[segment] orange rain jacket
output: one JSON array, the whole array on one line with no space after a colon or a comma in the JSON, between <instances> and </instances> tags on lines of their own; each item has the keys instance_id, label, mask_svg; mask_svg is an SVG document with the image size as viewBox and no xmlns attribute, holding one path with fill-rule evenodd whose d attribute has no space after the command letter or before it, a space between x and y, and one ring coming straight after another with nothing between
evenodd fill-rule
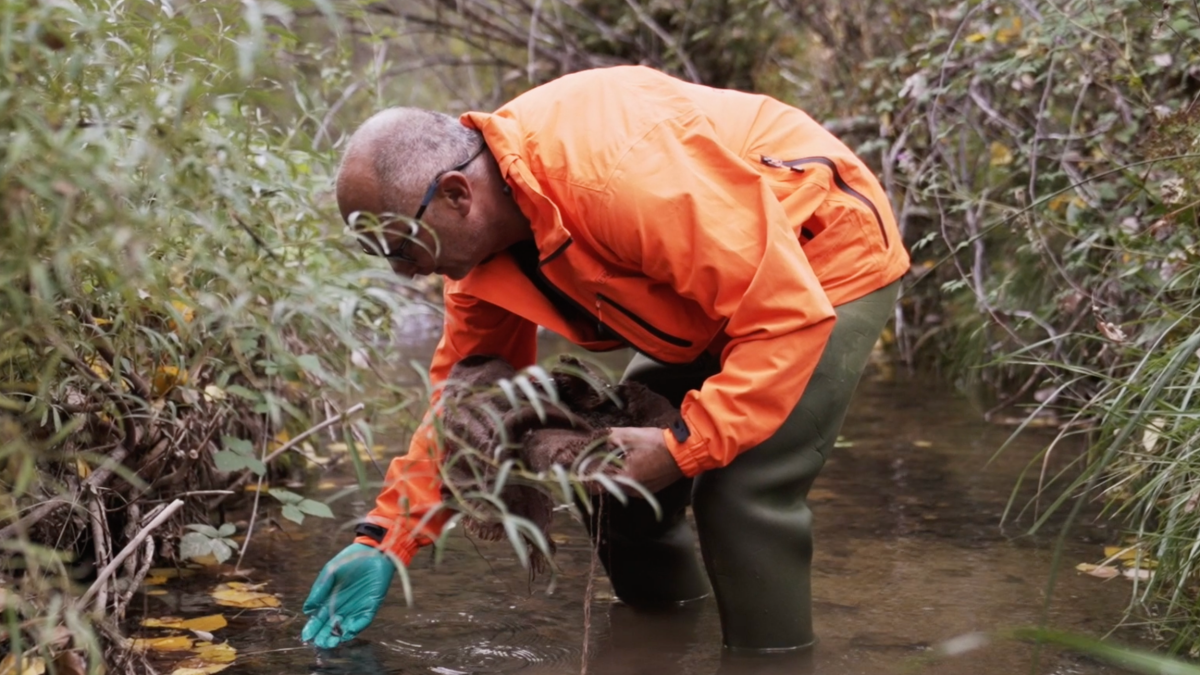
<instances>
[{"instance_id":1,"label":"orange rain jacket","mask_svg":"<svg viewBox=\"0 0 1200 675\"><path fill-rule=\"evenodd\" d=\"M667 446L686 476L723 466L776 431L802 395L834 325L834 307L886 286L906 273L909 262L885 194L871 173L849 149L806 114L769 97L690 84L643 67L616 67L571 74L525 93L492 114L471 112L461 116L462 124L480 131L532 229L538 257L523 269L508 251L476 267L462 281L445 281L445 330L430 367L431 382L442 383L454 363L471 354L499 354L519 369L536 363L536 326L544 326L591 351L630 346L663 363L685 364L707 351L720 356L722 371L688 394L680 409L687 429L663 430ZM381 544L364 535L355 541L388 549L407 564L420 546L432 543L450 513L440 509L439 450L429 423L418 430L407 455L393 460L375 508L358 531L385 535ZM571 310L561 313L546 293Z\"/></svg>"}]
</instances>

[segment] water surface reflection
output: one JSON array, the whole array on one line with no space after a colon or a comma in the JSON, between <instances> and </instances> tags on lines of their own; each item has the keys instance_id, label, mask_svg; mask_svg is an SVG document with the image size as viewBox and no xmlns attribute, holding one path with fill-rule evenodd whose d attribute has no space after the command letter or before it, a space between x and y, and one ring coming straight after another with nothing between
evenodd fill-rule
<instances>
[{"instance_id":1,"label":"water surface reflection","mask_svg":"<svg viewBox=\"0 0 1200 675\"><path fill-rule=\"evenodd\" d=\"M958 397L917 381L866 382L861 387L843 432L847 442L830 461L811 494L816 521L815 613L820 644L809 654L763 659L722 653L715 604L711 599L686 609L660 614L638 613L614 601L603 577L592 582L587 668L589 674L773 675L777 673L843 675L909 672L991 674L1029 672L1031 648L1017 643L993 643L957 658L923 664L936 645L957 636L1034 624L1039 618L1051 556L1049 539L1019 538L1020 526L1003 531L997 525L1016 474L1038 447L1039 439L1028 439L985 468L985 464L1008 431L982 424ZM592 563L583 528L563 513L558 526L560 578L550 594L542 582L531 585L506 545L469 542L460 532L452 535L443 561L436 567L428 550L417 558L411 571L417 605L405 608L397 583L375 622L354 645L328 652L296 647L303 616L277 624L260 623L229 638L244 656L227 673L328 673L552 674L580 672L584 645L584 605ZM1116 623L1129 590L1122 580L1104 582L1070 571L1075 562L1096 559L1103 533L1093 527L1076 533L1067 548L1067 567L1050 608L1051 623L1059 628L1100 636ZM351 539L343 525L310 519L296 539L276 538L256 543L249 565L270 572L272 591L283 593L286 609L297 614L313 578L325 560ZM1074 654L1048 653L1038 672L1095 675L1115 672ZM346 519L366 506L343 499L338 514ZM604 357L616 369L627 355L617 354ZM549 341L543 354L564 349Z\"/></svg>"}]
</instances>

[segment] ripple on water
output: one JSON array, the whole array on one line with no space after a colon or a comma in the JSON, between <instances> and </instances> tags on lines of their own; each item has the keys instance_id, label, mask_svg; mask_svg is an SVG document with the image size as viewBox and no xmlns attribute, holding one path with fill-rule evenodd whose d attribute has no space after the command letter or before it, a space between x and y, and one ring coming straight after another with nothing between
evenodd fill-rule
<instances>
[{"instance_id":1,"label":"ripple on water","mask_svg":"<svg viewBox=\"0 0 1200 675\"><path fill-rule=\"evenodd\" d=\"M405 638L381 643L405 665L424 666L434 672L449 675L514 672L532 665L578 664L580 649L562 641L562 635L548 635L535 623L501 620L481 620L467 614L456 616L418 619L405 624Z\"/></svg>"}]
</instances>

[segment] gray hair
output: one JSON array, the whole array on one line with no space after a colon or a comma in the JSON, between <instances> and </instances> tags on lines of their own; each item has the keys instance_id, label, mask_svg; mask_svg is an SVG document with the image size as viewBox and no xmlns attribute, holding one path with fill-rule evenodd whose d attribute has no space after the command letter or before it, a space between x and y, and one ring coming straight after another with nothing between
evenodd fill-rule
<instances>
[{"instance_id":1,"label":"gray hair","mask_svg":"<svg viewBox=\"0 0 1200 675\"><path fill-rule=\"evenodd\" d=\"M350 138L343 157L342 166L361 154L370 162L383 194L379 195L388 211L399 212L406 201L415 205L436 175L464 161L479 148L483 141L480 132L463 126L456 118L440 113L417 108L393 107L377 113L363 123ZM339 169L339 187L344 176Z\"/></svg>"}]
</instances>

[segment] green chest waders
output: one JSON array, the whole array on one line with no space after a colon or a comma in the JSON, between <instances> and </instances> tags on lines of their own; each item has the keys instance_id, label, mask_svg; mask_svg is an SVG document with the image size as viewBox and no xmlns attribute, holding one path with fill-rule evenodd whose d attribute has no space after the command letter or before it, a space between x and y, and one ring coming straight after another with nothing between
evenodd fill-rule
<instances>
[{"instance_id":1,"label":"green chest waders","mask_svg":"<svg viewBox=\"0 0 1200 675\"><path fill-rule=\"evenodd\" d=\"M694 537L685 519L685 508L692 502L704 565L719 608L724 644L734 650L788 650L810 646L814 640L811 611L812 516L806 501L810 487L833 448L855 388L881 330L892 313L899 286L899 282L836 308L837 322L804 395L774 435L740 455L729 465L671 485L657 495L664 515L660 521L645 501L633 498L626 507L611 499L596 499L587 525L598 541L599 554L619 599L634 607L659 607L703 597L708 590L694 555ZM629 364L624 377L645 384L678 405L688 390L697 389L719 366L710 356L687 365L667 366L637 354Z\"/></svg>"}]
</instances>

